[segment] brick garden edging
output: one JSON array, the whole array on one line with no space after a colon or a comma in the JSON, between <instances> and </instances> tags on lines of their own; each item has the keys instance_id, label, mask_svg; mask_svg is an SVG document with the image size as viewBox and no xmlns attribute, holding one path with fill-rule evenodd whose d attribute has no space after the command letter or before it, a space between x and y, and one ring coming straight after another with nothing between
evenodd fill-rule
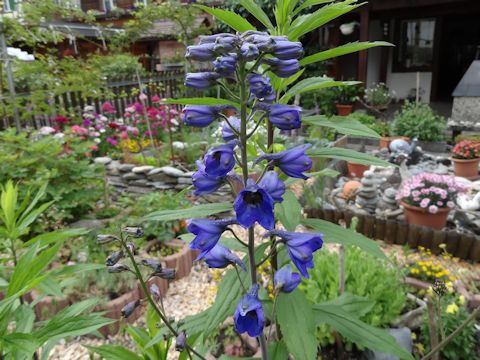
<instances>
[{"instance_id":1,"label":"brick garden edging","mask_svg":"<svg viewBox=\"0 0 480 360\"><path fill-rule=\"evenodd\" d=\"M474 262L480 262L480 237L472 234L462 234L452 230L443 231L392 220L379 219L372 215L356 215L352 211L335 210L313 209L305 209L305 214L310 218L316 218L338 224L340 220L345 221L346 225L350 227L351 219L355 216L358 218L358 222L356 231L371 239L382 240L390 244L407 245L413 249L421 246L431 250L433 254L437 255L441 253L440 243L446 244L446 250L455 257L465 260L470 260Z\"/></svg>"}]
</instances>

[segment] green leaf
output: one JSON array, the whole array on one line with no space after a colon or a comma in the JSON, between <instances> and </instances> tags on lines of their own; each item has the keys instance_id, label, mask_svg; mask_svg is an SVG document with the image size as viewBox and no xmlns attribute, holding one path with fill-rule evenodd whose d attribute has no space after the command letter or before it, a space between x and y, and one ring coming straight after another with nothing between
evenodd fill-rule
<instances>
[{"instance_id":1,"label":"green leaf","mask_svg":"<svg viewBox=\"0 0 480 360\"><path fill-rule=\"evenodd\" d=\"M34 353L39 346L37 339L33 335L26 333L20 333L15 332L15 333L8 334L2 337L1 342L3 342L4 346L12 352L19 351L30 356Z\"/></svg>"},{"instance_id":2,"label":"green leaf","mask_svg":"<svg viewBox=\"0 0 480 360\"><path fill-rule=\"evenodd\" d=\"M195 4L195 6L214 16L216 18L220 20L229 26L233 29L239 32L244 32L250 30L255 30L257 29L244 18L236 13L231 11L208 7L206 6Z\"/></svg>"},{"instance_id":3,"label":"green leaf","mask_svg":"<svg viewBox=\"0 0 480 360\"><path fill-rule=\"evenodd\" d=\"M288 360L288 355L289 357L288 351L284 342L282 341L276 341L278 342L273 342L269 344L268 349L268 358L274 360Z\"/></svg>"},{"instance_id":4,"label":"green leaf","mask_svg":"<svg viewBox=\"0 0 480 360\"><path fill-rule=\"evenodd\" d=\"M218 360L261 360L261 358L253 357L240 357L242 358L230 356L225 355L221 355L219 359L218 357ZM273 357L272 360L274 359Z\"/></svg>"},{"instance_id":5,"label":"green leaf","mask_svg":"<svg viewBox=\"0 0 480 360\"><path fill-rule=\"evenodd\" d=\"M389 260L376 242L350 229L345 229L340 226L324 220L318 219L302 219L301 222L304 225L312 228L316 231L323 233L323 239L325 243L335 243L345 245L353 245L357 246L366 252L380 259Z\"/></svg>"},{"instance_id":6,"label":"green leaf","mask_svg":"<svg viewBox=\"0 0 480 360\"><path fill-rule=\"evenodd\" d=\"M348 118L349 117L335 116L329 118L323 115L316 115L303 118L302 121L310 125L324 127L333 128L338 132L347 135L375 138L379 138L381 136L367 126L361 123L357 120Z\"/></svg>"},{"instance_id":7,"label":"green leaf","mask_svg":"<svg viewBox=\"0 0 480 360\"><path fill-rule=\"evenodd\" d=\"M16 308L15 312L16 324L16 329L15 327L16 332L25 333L30 333L33 327L34 322L36 317L35 313L31 306L23 304Z\"/></svg>"},{"instance_id":8,"label":"green leaf","mask_svg":"<svg viewBox=\"0 0 480 360\"><path fill-rule=\"evenodd\" d=\"M402 359L413 360L413 356L400 347L393 337L384 330L371 326L363 322L337 305L327 304L322 303L313 306L314 315L317 325L326 323L339 332L341 335L359 345L374 350L396 355Z\"/></svg>"},{"instance_id":9,"label":"green leaf","mask_svg":"<svg viewBox=\"0 0 480 360\"><path fill-rule=\"evenodd\" d=\"M324 148L310 150L306 153L312 157L316 157L349 161L353 163L367 165L372 165L384 167L390 167L395 165L371 155L349 149L334 147Z\"/></svg>"},{"instance_id":10,"label":"green leaf","mask_svg":"<svg viewBox=\"0 0 480 360\"><path fill-rule=\"evenodd\" d=\"M122 346L114 345L103 345L96 347L83 345L91 351L96 353L106 360L144 360L144 358L136 354Z\"/></svg>"},{"instance_id":11,"label":"green leaf","mask_svg":"<svg viewBox=\"0 0 480 360\"><path fill-rule=\"evenodd\" d=\"M268 16L267 15L259 5L253 0L240 0L240 4L269 30L273 30L274 28Z\"/></svg>"},{"instance_id":12,"label":"green leaf","mask_svg":"<svg viewBox=\"0 0 480 360\"><path fill-rule=\"evenodd\" d=\"M219 213L231 211L232 209L232 203L212 203L208 204L199 205L185 209L165 210L154 212L144 217L144 221L167 221L187 219L199 217L205 217Z\"/></svg>"},{"instance_id":13,"label":"green leaf","mask_svg":"<svg viewBox=\"0 0 480 360\"><path fill-rule=\"evenodd\" d=\"M317 340L315 334L315 328L314 315L311 306L306 299L304 294L298 289L289 294L279 293L277 301L277 318L284 340L289 351L295 359L310 360L315 360L317 357Z\"/></svg>"},{"instance_id":14,"label":"green leaf","mask_svg":"<svg viewBox=\"0 0 480 360\"><path fill-rule=\"evenodd\" d=\"M279 102L285 104L293 97L298 94L330 87L345 86L350 86L360 84L360 82L354 81L335 81L330 78L322 76L323 77L313 77L302 80L296 84L286 91L284 95L280 98Z\"/></svg>"},{"instance_id":15,"label":"green leaf","mask_svg":"<svg viewBox=\"0 0 480 360\"><path fill-rule=\"evenodd\" d=\"M345 44L328 50L322 51L312 55L306 57L300 60L300 65L305 66L317 62L326 60L332 58L364 50L375 47L382 46L395 46L392 44L387 42L381 41L377 41L373 42L354 42Z\"/></svg>"},{"instance_id":16,"label":"green leaf","mask_svg":"<svg viewBox=\"0 0 480 360\"><path fill-rule=\"evenodd\" d=\"M300 6L295 9L294 13L295 15L297 14L304 9L314 6L322 4L334 2L336 0L305 0Z\"/></svg>"},{"instance_id":17,"label":"green leaf","mask_svg":"<svg viewBox=\"0 0 480 360\"><path fill-rule=\"evenodd\" d=\"M76 228L70 229L63 229L41 234L31 239L22 245L24 247L28 247L32 245L37 242L39 242L41 247L48 245L57 241L62 241L67 239L81 236L86 234L90 231L88 229Z\"/></svg>"},{"instance_id":18,"label":"green leaf","mask_svg":"<svg viewBox=\"0 0 480 360\"><path fill-rule=\"evenodd\" d=\"M295 231L296 227L299 225L301 217L301 212L302 208L301 205L293 192L288 189L283 196L283 202L277 203L275 206L275 214L276 216L288 231Z\"/></svg>"},{"instance_id":19,"label":"green leaf","mask_svg":"<svg viewBox=\"0 0 480 360\"><path fill-rule=\"evenodd\" d=\"M167 104L192 105L231 105L236 107L240 107L238 103L226 99L207 97L203 97L201 98L192 98L170 99L164 99L160 102Z\"/></svg>"},{"instance_id":20,"label":"green leaf","mask_svg":"<svg viewBox=\"0 0 480 360\"><path fill-rule=\"evenodd\" d=\"M341 307L345 311L349 313L354 315L359 318L365 315L371 311L375 304L375 302L367 298L349 293L345 292L338 297L332 300L324 302L321 304Z\"/></svg>"}]
</instances>

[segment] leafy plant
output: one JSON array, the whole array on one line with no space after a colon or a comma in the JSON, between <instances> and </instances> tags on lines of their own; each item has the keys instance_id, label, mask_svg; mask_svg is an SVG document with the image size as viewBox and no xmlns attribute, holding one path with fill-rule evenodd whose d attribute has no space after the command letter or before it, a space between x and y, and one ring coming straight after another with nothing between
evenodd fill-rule
<instances>
[{"instance_id":1,"label":"leafy plant","mask_svg":"<svg viewBox=\"0 0 480 360\"><path fill-rule=\"evenodd\" d=\"M345 291L351 294L362 297L369 301L371 305L370 309L361 314L360 319L370 325L378 327L386 326L400 314L406 301L406 291L402 283L398 272L386 262L378 259L354 246L350 246L345 248ZM314 304L332 300L339 296L339 254L325 249L314 256L314 268L311 272L311 278L304 280L300 287L310 302ZM321 325L316 333L321 345L333 344L334 340L330 327L326 325Z\"/></svg>"},{"instance_id":2,"label":"leafy plant","mask_svg":"<svg viewBox=\"0 0 480 360\"><path fill-rule=\"evenodd\" d=\"M386 122L376 118L375 116L369 115L363 112L357 111L348 115L348 119L354 119L358 121L362 124L367 126L381 136L389 136L389 128Z\"/></svg>"},{"instance_id":3,"label":"leafy plant","mask_svg":"<svg viewBox=\"0 0 480 360\"><path fill-rule=\"evenodd\" d=\"M362 89L359 85L351 85L349 86L341 86L333 89L335 94L335 99L338 104L347 105L348 105L355 103L359 98L360 93L361 95Z\"/></svg>"},{"instance_id":4,"label":"leafy plant","mask_svg":"<svg viewBox=\"0 0 480 360\"><path fill-rule=\"evenodd\" d=\"M94 55L88 58L86 64L97 72L102 80L111 82L112 81L120 80L128 78L129 79L136 79L138 75L142 78L148 74L145 69L141 64L138 57L134 55L126 53L112 53L114 54L102 55Z\"/></svg>"},{"instance_id":5,"label":"leafy plant","mask_svg":"<svg viewBox=\"0 0 480 360\"><path fill-rule=\"evenodd\" d=\"M385 107L390 104L392 100L392 96L387 86L383 83L378 83L366 89L364 94L364 98L367 104L371 106L378 107Z\"/></svg>"},{"instance_id":6,"label":"leafy plant","mask_svg":"<svg viewBox=\"0 0 480 360\"><path fill-rule=\"evenodd\" d=\"M480 142L476 142L465 140L456 144L452 150L452 157L458 159L462 159L467 160L480 158Z\"/></svg>"},{"instance_id":7,"label":"leafy plant","mask_svg":"<svg viewBox=\"0 0 480 360\"><path fill-rule=\"evenodd\" d=\"M417 104L409 102L406 102L400 110L395 115L392 125L392 131L394 135L400 136L404 136L412 138L417 138L421 141L441 141L445 139L444 131L446 127L446 120L442 116L435 114L428 104L421 103Z\"/></svg>"}]
</instances>

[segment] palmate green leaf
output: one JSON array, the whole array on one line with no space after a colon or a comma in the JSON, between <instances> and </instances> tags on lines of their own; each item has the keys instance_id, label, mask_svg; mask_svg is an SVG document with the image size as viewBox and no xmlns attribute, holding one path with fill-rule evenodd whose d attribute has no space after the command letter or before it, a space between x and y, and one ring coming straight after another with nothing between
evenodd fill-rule
<instances>
[{"instance_id":1,"label":"palmate green leaf","mask_svg":"<svg viewBox=\"0 0 480 360\"><path fill-rule=\"evenodd\" d=\"M232 203L212 203L208 204L199 205L184 209L166 210L157 211L152 213L148 215L143 218L144 221L169 221L187 219L199 217L205 217L219 213L231 211L232 209Z\"/></svg>"},{"instance_id":2,"label":"palmate green leaf","mask_svg":"<svg viewBox=\"0 0 480 360\"><path fill-rule=\"evenodd\" d=\"M364 4L364 3L357 4L357 0L346 0L344 1L325 6L311 14L300 16L293 22L288 34L287 34L290 40L298 40L301 36L322 26L338 17L347 13L355 9Z\"/></svg>"},{"instance_id":3,"label":"palmate green leaf","mask_svg":"<svg viewBox=\"0 0 480 360\"><path fill-rule=\"evenodd\" d=\"M295 231L296 227L300 224L301 214L302 207L295 195L291 190L287 190L283 196L283 201L275 205L275 214L277 218L283 225L288 231Z\"/></svg>"},{"instance_id":4,"label":"palmate green leaf","mask_svg":"<svg viewBox=\"0 0 480 360\"><path fill-rule=\"evenodd\" d=\"M240 107L238 103L226 99L206 97L200 98L192 98L170 99L162 99L161 103L169 104L190 105L231 105L236 107Z\"/></svg>"},{"instance_id":5,"label":"palmate green leaf","mask_svg":"<svg viewBox=\"0 0 480 360\"><path fill-rule=\"evenodd\" d=\"M255 30L257 29L244 18L234 12L226 10L215 8L208 7L203 5L195 4L194 6L199 8L212 15L229 26L233 29L239 32L244 32L250 30Z\"/></svg>"},{"instance_id":6,"label":"palmate green leaf","mask_svg":"<svg viewBox=\"0 0 480 360\"><path fill-rule=\"evenodd\" d=\"M372 165L384 167L390 167L395 165L371 155L349 149L334 147L329 148L323 148L311 150L307 151L307 154L313 157L318 157L323 158L344 160L359 164L368 165Z\"/></svg>"},{"instance_id":7,"label":"palmate green leaf","mask_svg":"<svg viewBox=\"0 0 480 360\"><path fill-rule=\"evenodd\" d=\"M103 359L108 360L144 360L144 358L136 354L122 346L116 345L103 345L96 347L83 345L88 349L93 352L99 354Z\"/></svg>"},{"instance_id":8,"label":"palmate green leaf","mask_svg":"<svg viewBox=\"0 0 480 360\"><path fill-rule=\"evenodd\" d=\"M374 138L379 138L381 136L367 126L361 123L357 120L345 117L339 116L334 116L330 118L323 115L316 115L303 118L302 121L307 124L315 126L326 127L334 129L338 132L347 135Z\"/></svg>"},{"instance_id":9,"label":"palmate green leaf","mask_svg":"<svg viewBox=\"0 0 480 360\"><path fill-rule=\"evenodd\" d=\"M346 86L350 86L360 84L360 82L354 81L335 81L330 78L321 76L323 77L313 77L302 80L296 84L286 91L284 95L280 98L279 102L285 104L292 98L296 95L307 92L331 87Z\"/></svg>"},{"instance_id":10,"label":"palmate green leaf","mask_svg":"<svg viewBox=\"0 0 480 360\"><path fill-rule=\"evenodd\" d=\"M303 293L297 289L290 294L280 293L277 300L277 320L281 330L284 340L289 352L293 355L295 359L310 360L315 360L317 357L317 340L315 334L316 325L314 319L311 304L309 304Z\"/></svg>"},{"instance_id":11,"label":"palmate green leaf","mask_svg":"<svg viewBox=\"0 0 480 360\"><path fill-rule=\"evenodd\" d=\"M317 62L345 55L379 46L395 46L392 44L387 42L381 41L375 41L373 42L354 42L345 44L328 50L322 51L312 55L306 57L300 60L300 65L305 66Z\"/></svg>"},{"instance_id":12,"label":"palmate green leaf","mask_svg":"<svg viewBox=\"0 0 480 360\"><path fill-rule=\"evenodd\" d=\"M336 0L306 0L299 6L295 9L294 14L295 15L302 11L302 10L307 8L310 7L323 4L334 2Z\"/></svg>"},{"instance_id":13,"label":"palmate green leaf","mask_svg":"<svg viewBox=\"0 0 480 360\"><path fill-rule=\"evenodd\" d=\"M386 260L388 259L376 242L350 229L345 229L340 226L324 220L316 219L302 219L301 223L306 226L313 228L315 231L323 233L323 239L325 243L335 243L345 245L353 245L357 246L366 252L380 259Z\"/></svg>"},{"instance_id":14,"label":"palmate green leaf","mask_svg":"<svg viewBox=\"0 0 480 360\"><path fill-rule=\"evenodd\" d=\"M240 0L240 4L251 14L264 25L267 29L272 31L274 28L269 18L265 12L263 10L255 1L256 0Z\"/></svg>"},{"instance_id":15,"label":"palmate green leaf","mask_svg":"<svg viewBox=\"0 0 480 360\"><path fill-rule=\"evenodd\" d=\"M327 304L322 303L313 306L313 311L317 325L325 323L329 325L340 333L344 337L359 345L371 349L395 355L406 360L414 360L413 356L399 346L395 339L384 330L371 326L363 322L337 305Z\"/></svg>"},{"instance_id":16,"label":"palmate green leaf","mask_svg":"<svg viewBox=\"0 0 480 360\"><path fill-rule=\"evenodd\" d=\"M360 296L356 295L346 292L345 292L338 297L332 300L324 302L321 304L341 307L345 311L349 313L354 315L359 318L365 315L371 311L375 304L375 301L371 301L370 299Z\"/></svg>"}]
</instances>

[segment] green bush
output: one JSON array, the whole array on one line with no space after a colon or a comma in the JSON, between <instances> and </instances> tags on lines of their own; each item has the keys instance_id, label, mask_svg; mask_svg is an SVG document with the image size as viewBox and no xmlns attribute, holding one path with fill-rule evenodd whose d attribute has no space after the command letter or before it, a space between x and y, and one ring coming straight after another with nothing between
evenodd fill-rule
<instances>
[{"instance_id":1,"label":"green bush","mask_svg":"<svg viewBox=\"0 0 480 360\"><path fill-rule=\"evenodd\" d=\"M460 142L465 140L469 141L480 142L480 135L473 135L461 134L455 137L455 142L456 144Z\"/></svg>"},{"instance_id":2,"label":"green bush","mask_svg":"<svg viewBox=\"0 0 480 360\"><path fill-rule=\"evenodd\" d=\"M11 130L0 133L0 184L10 179L24 185L22 188L35 187L48 182L45 201L55 200L54 205L47 211L43 222L39 222L43 228L51 228L58 224L75 220L81 217L90 211L101 196L102 182L101 170L98 166L91 164L82 151L83 145L70 144L74 151L70 154L65 152L61 143L50 136L34 140L27 136L26 131L17 135Z\"/></svg>"},{"instance_id":3,"label":"green bush","mask_svg":"<svg viewBox=\"0 0 480 360\"><path fill-rule=\"evenodd\" d=\"M381 261L357 247L347 247L345 253L345 291L355 295L364 297L375 303L371 310L360 319L373 326L380 327L388 325L391 321L398 317L406 301L406 291L401 281L398 271L386 262ZM310 270L311 278L303 281L301 287L310 302L317 303L335 299L339 294L339 255L335 252L324 249L314 255L314 268ZM321 345L333 344L334 340L328 325L321 325L317 334Z\"/></svg>"},{"instance_id":4,"label":"green bush","mask_svg":"<svg viewBox=\"0 0 480 360\"><path fill-rule=\"evenodd\" d=\"M421 141L441 141L445 139L444 131L446 127L446 119L439 115L435 114L428 104L420 103L418 104L406 102L402 108L395 115L392 125L392 131L394 135L401 136L406 136L412 138L417 138Z\"/></svg>"},{"instance_id":5,"label":"green bush","mask_svg":"<svg viewBox=\"0 0 480 360\"><path fill-rule=\"evenodd\" d=\"M349 115L348 117L358 121L364 125L368 126L369 128L373 130L377 133L382 136L389 136L389 130L388 126L385 122L378 119L374 116L370 115L360 111L356 111Z\"/></svg>"},{"instance_id":6,"label":"green bush","mask_svg":"<svg viewBox=\"0 0 480 360\"><path fill-rule=\"evenodd\" d=\"M107 81L113 81L126 78L134 78L138 75L142 77L146 75L147 73L142 65L141 65L137 56L129 54L121 53L122 54L99 55L95 55L89 58L87 62L93 68L100 73L101 78Z\"/></svg>"}]
</instances>

